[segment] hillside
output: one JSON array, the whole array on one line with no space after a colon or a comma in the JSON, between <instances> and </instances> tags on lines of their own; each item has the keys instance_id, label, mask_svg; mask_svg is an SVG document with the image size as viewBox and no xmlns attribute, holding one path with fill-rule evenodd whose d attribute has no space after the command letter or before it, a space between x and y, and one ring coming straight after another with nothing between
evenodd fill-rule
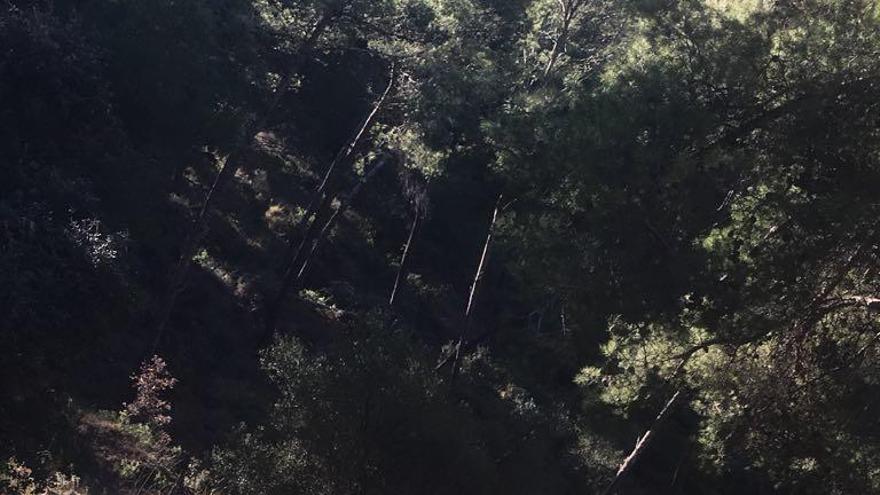
<instances>
[{"instance_id":1,"label":"hillside","mask_svg":"<svg viewBox=\"0 0 880 495\"><path fill-rule=\"evenodd\" d=\"M880 5L874 0L7 0L0 10L0 494L613 494L880 494L880 270Z\"/></svg>"}]
</instances>

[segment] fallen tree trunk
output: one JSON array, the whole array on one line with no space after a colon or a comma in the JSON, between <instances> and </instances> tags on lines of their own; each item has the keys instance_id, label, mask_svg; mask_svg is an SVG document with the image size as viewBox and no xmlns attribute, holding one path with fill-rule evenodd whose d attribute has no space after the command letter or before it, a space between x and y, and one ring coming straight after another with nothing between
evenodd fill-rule
<instances>
[{"instance_id":1,"label":"fallen tree trunk","mask_svg":"<svg viewBox=\"0 0 880 495\"><path fill-rule=\"evenodd\" d=\"M462 350L469 327L470 317L473 309L475 298L479 283L483 276L484 268L486 262L493 237L498 214L501 209L501 203L504 195L499 194L493 212L480 258L473 281L470 288L468 301L465 312L462 330L452 352L450 352L444 360L436 366L435 370L439 371L448 364L452 364L451 379L452 383L456 380Z\"/></svg>"},{"instance_id":2,"label":"fallen tree trunk","mask_svg":"<svg viewBox=\"0 0 880 495\"><path fill-rule=\"evenodd\" d=\"M399 264L389 301L389 308L394 306L396 296L399 290L402 278L405 277L407 263L410 251L416 232L417 231L421 221L421 217L420 212L415 211L414 216L407 240L406 240Z\"/></svg>"},{"instance_id":3,"label":"fallen tree trunk","mask_svg":"<svg viewBox=\"0 0 880 495\"><path fill-rule=\"evenodd\" d=\"M270 116L279 105L293 74L298 74L302 72L309 53L313 50L322 34L343 13L344 5L339 8L326 12L315 24L298 52L293 68L285 72L281 78L276 93L269 103L261 118L244 126L234 146L234 154L217 158L220 168L197 214L194 218L184 240L179 258L171 275L161 304L154 314L155 334L152 353L155 353L163 337L178 297L183 291L194 256L200 247L207 232L207 215L218 193L229 179L235 169L241 151L249 145L252 138L268 120Z\"/></svg>"},{"instance_id":4,"label":"fallen tree trunk","mask_svg":"<svg viewBox=\"0 0 880 495\"><path fill-rule=\"evenodd\" d=\"M312 261L320 245L327 236L341 214L345 212L369 180L377 174L388 163L388 158L383 156L378 162L352 189L341 201L339 205L326 221L311 241L308 251L303 250L304 254L302 261L295 271L292 266L289 273L293 274L283 293L279 293L275 302L276 306L275 311L279 310L286 294L299 290ZM267 325L259 341L261 346L267 345L274 334L278 315L277 311L271 326Z\"/></svg>"},{"instance_id":5,"label":"fallen tree trunk","mask_svg":"<svg viewBox=\"0 0 880 495\"><path fill-rule=\"evenodd\" d=\"M306 248L318 234L318 219L320 211L324 209L329 202L330 196L327 189L334 172L340 164L352 160L356 148L375 123L376 117L391 92L395 82L394 66L392 66L388 84L382 94L356 131L353 137L341 148L325 171L307 206L305 214L298 224L295 230L301 231L302 235L296 248L287 258L283 270L281 285L266 307L265 325L264 334L270 335L274 332L281 304L299 275L300 269L303 265L303 257L307 256Z\"/></svg>"},{"instance_id":6,"label":"fallen tree trunk","mask_svg":"<svg viewBox=\"0 0 880 495\"><path fill-rule=\"evenodd\" d=\"M316 237L312 241L311 246L302 263L296 275L297 288L302 281L319 246L327 236L337 220L339 215L346 212L355 198L370 179L374 176L385 166L388 161L387 157L383 157L379 161L352 189L344 198L340 204L330 217L326 221Z\"/></svg>"},{"instance_id":7,"label":"fallen tree trunk","mask_svg":"<svg viewBox=\"0 0 880 495\"><path fill-rule=\"evenodd\" d=\"M603 493L605 495L611 495L616 492L620 484L633 470L642 456L656 436L658 431L669 418L683 395L679 389L666 404L645 434L640 437L633 450L624 460L621 464L617 472L615 477Z\"/></svg>"},{"instance_id":8,"label":"fallen tree trunk","mask_svg":"<svg viewBox=\"0 0 880 495\"><path fill-rule=\"evenodd\" d=\"M192 261L207 231L206 217L216 197L217 193L234 169L229 156L217 158L220 168L210 188L207 192L205 198L186 235L180 255L173 271L166 289L164 299L156 313L155 334L153 345L153 353L157 350L168 324L173 309L179 295L183 291Z\"/></svg>"}]
</instances>

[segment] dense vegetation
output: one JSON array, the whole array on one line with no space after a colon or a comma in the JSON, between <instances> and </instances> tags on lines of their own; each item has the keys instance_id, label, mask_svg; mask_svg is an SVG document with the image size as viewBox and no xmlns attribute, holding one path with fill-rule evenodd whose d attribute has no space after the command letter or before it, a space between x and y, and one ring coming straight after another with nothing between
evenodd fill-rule
<instances>
[{"instance_id":1,"label":"dense vegetation","mask_svg":"<svg viewBox=\"0 0 880 495\"><path fill-rule=\"evenodd\" d=\"M0 493L357 494L870 494L880 487L880 2L858 0L5 0L0 12Z\"/></svg>"}]
</instances>

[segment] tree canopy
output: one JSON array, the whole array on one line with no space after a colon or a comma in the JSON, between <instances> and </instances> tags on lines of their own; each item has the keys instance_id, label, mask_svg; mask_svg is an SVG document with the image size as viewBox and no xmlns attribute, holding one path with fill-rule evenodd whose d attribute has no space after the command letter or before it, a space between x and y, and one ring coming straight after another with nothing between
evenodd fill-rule
<instances>
[{"instance_id":1,"label":"tree canopy","mask_svg":"<svg viewBox=\"0 0 880 495\"><path fill-rule=\"evenodd\" d=\"M880 7L876 0L6 0L0 11L0 493L359 494L575 493L880 494Z\"/></svg>"}]
</instances>

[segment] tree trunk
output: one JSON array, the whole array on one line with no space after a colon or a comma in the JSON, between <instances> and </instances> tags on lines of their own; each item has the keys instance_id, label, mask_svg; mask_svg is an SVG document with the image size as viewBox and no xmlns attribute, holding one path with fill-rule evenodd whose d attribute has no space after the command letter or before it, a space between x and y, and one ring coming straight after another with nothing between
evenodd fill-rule
<instances>
[{"instance_id":1,"label":"tree trunk","mask_svg":"<svg viewBox=\"0 0 880 495\"><path fill-rule=\"evenodd\" d=\"M414 211L414 216L408 236L401 257L389 301L389 307L393 308L396 296L400 288L400 284L402 280L406 275L407 262L409 257L410 250L417 230L418 230L421 220L421 214L418 210Z\"/></svg>"},{"instance_id":2,"label":"tree trunk","mask_svg":"<svg viewBox=\"0 0 880 495\"><path fill-rule=\"evenodd\" d=\"M321 243L327 236L341 214L345 212L369 180L379 172L388 161L388 157L382 157L379 161L352 189L343 199L340 204L325 222L320 230L311 241L308 251L303 249L303 258L301 263L291 267L289 281L276 296L273 318L271 325L267 325L259 341L261 345L266 345L274 334L278 316L278 311L286 295L301 288L303 281L313 259ZM317 225L317 219L313 223Z\"/></svg>"},{"instance_id":3,"label":"tree trunk","mask_svg":"<svg viewBox=\"0 0 880 495\"><path fill-rule=\"evenodd\" d=\"M666 404L657 417L651 427L644 435L639 438L633 451L627 457L620 466L615 477L603 493L605 495L612 495L619 488L619 484L630 474L647 448L654 439L658 430L666 421L671 415L682 396L682 392L679 389Z\"/></svg>"},{"instance_id":4,"label":"tree trunk","mask_svg":"<svg viewBox=\"0 0 880 495\"><path fill-rule=\"evenodd\" d=\"M295 229L304 232L296 248L288 258L285 264L281 284L275 295L267 306L263 340L274 332L281 304L302 271L300 267L307 266L307 261L303 263L302 258L306 255L306 247L316 235L319 213L329 202L328 185L333 174L340 163L347 162L353 158L354 151L375 123L375 119L391 91L396 79L394 66L392 65L389 81L384 91L349 142L342 147L327 168L308 205L306 213Z\"/></svg>"},{"instance_id":5,"label":"tree trunk","mask_svg":"<svg viewBox=\"0 0 880 495\"><path fill-rule=\"evenodd\" d=\"M389 160L384 156L352 189L345 197L339 206L327 220L316 237L312 241L311 246L298 271L296 277L296 282L301 283L319 246L327 236L341 214L348 210L352 202L369 180L379 172Z\"/></svg>"},{"instance_id":6,"label":"tree trunk","mask_svg":"<svg viewBox=\"0 0 880 495\"><path fill-rule=\"evenodd\" d=\"M231 173L234 167L230 163L229 156L218 158L220 168L211 187L208 191L198 213L194 219L186 236L181 253L166 289L164 299L157 312L153 353L157 350L163 336L178 296L183 290L192 260L206 233L206 217L216 197L216 194Z\"/></svg>"},{"instance_id":7,"label":"tree trunk","mask_svg":"<svg viewBox=\"0 0 880 495\"><path fill-rule=\"evenodd\" d=\"M543 75L545 82L552 72L561 53L565 48L573 20L575 15L582 4L582 0L559 0L561 23L559 31L555 40L546 66Z\"/></svg>"},{"instance_id":8,"label":"tree trunk","mask_svg":"<svg viewBox=\"0 0 880 495\"><path fill-rule=\"evenodd\" d=\"M301 73L308 54L314 47L325 30L342 12L344 6L326 13L320 18L299 50L292 70L287 71L283 74L276 94L259 120L250 124L246 124L234 148L234 155L219 158L220 168L211 187L207 193L199 212L193 221L184 241L180 256L167 285L163 301L155 314L155 336L153 346L154 354L160 344L178 297L184 288L191 264L192 258L200 247L207 232L206 218L216 196L231 176L239 157L235 155L249 145L252 138L266 123L270 115L278 106L293 73Z\"/></svg>"},{"instance_id":9,"label":"tree trunk","mask_svg":"<svg viewBox=\"0 0 880 495\"><path fill-rule=\"evenodd\" d=\"M438 370L441 369L447 364L451 362L452 366L451 377L452 382L456 380L463 345L469 328L470 319L479 283L482 278L492 239L494 234L494 230L498 215L501 208L502 194L499 194L491 219L481 255L471 287L464 317L463 327L453 351L434 369Z\"/></svg>"}]
</instances>

